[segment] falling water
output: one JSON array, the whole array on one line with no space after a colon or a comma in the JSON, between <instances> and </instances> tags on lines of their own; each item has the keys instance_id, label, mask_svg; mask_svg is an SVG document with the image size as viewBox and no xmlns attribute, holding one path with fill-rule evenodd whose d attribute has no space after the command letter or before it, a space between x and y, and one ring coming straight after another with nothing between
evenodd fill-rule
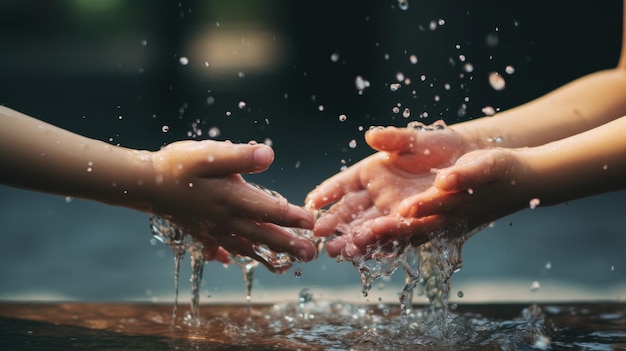
<instances>
[{"instance_id":1,"label":"falling water","mask_svg":"<svg viewBox=\"0 0 626 351\"><path fill-rule=\"evenodd\" d=\"M195 241L191 243L190 242L188 250L190 254L191 262L191 275L190 279L191 287L191 296L190 312L185 317L185 324L192 326L199 326L201 322L199 307L200 301L200 290L205 260L203 250L204 246L200 243Z\"/></svg>"},{"instance_id":2,"label":"falling water","mask_svg":"<svg viewBox=\"0 0 626 351\"><path fill-rule=\"evenodd\" d=\"M253 282L253 277L255 269L259 266L259 262L249 257L237 255L232 255L231 258L234 262L241 266L243 273L245 288L248 315L250 316L251 308L251 294Z\"/></svg>"},{"instance_id":3,"label":"falling water","mask_svg":"<svg viewBox=\"0 0 626 351\"><path fill-rule=\"evenodd\" d=\"M177 227L173 225L168 221L162 218L154 216L150 216L150 226L153 236L158 240L169 246L172 250L174 255L174 278L175 298L171 321L171 327L173 328L175 324L177 313L179 290L179 278L180 266L182 258L185 254L189 244L187 236Z\"/></svg>"}]
</instances>

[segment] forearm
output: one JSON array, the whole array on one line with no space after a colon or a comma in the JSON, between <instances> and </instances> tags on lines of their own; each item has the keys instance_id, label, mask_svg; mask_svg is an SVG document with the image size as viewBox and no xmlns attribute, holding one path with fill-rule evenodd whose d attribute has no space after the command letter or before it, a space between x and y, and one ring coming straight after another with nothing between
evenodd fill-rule
<instances>
[{"instance_id":1,"label":"forearm","mask_svg":"<svg viewBox=\"0 0 626 351\"><path fill-rule=\"evenodd\" d=\"M506 147L517 147L536 146L571 136L596 127L620 117L626 114L626 67L598 72L578 79L533 101L490 117L485 117L453 125L450 127L475 143L475 148Z\"/></svg>"},{"instance_id":2,"label":"forearm","mask_svg":"<svg viewBox=\"0 0 626 351\"><path fill-rule=\"evenodd\" d=\"M554 142L533 148L522 149L521 154L529 166L530 182L531 187L528 191L536 194L542 204L549 205L584 197L618 190L626 188L626 115L594 129Z\"/></svg>"},{"instance_id":3,"label":"forearm","mask_svg":"<svg viewBox=\"0 0 626 351\"><path fill-rule=\"evenodd\" d=\"M84 137L43 122L7 108L0 106L0 163L2 167L0 182L9 185L27 189L75 197L79 197L142 210L142 205L137 200L141 198L140 194L152 179L144 179L150 174L151 164L149 153L145 151L137 151L110 145L104 142Z\"/></svg>"}]
</instances>

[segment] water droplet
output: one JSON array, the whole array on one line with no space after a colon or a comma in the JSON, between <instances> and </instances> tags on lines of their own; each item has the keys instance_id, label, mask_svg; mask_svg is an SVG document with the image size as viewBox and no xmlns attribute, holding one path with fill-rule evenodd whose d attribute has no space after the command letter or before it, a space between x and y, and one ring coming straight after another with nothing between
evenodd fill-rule
<instances>
[{"instance_id":1,"label":"water droplet","mask_svg":"<svg viewBox=\"0 0 626 351\"><path fill-rule=\"evenodd\" d=\"M244 109L246 106L246 102L244 101L240 101L238 104L238 108L240 109Z\"/></svg>"},{"instance_id":2,"label":"water droplet","mask_svg":"<svg viewBox=\"0 0 626 351\"><path fill-rule=\"evenodd\" d=\"M486 45L490 47L495 47L497 46L499 42L499 38L497 34L495 33L489 33L486 38Z\"/></svg>"},{"instance_id":3,"label":"water droplet","mask_svg":"<svg viewBox=\"0 0 626 351\"><path fill-rule=\"evenodd\" d=\"M407 10L409 8L409 4L408 0L398 0L398 7L402 10Z\"/></svg>"},{"instance_id":4,"label":"water droplet","mask_svg":"<svg viewBox=\"0 0 626 351\"><path fill-rule=\"evenodd\" d=\"M370 87L370 82L359 75L355 79L355 85L360 95L363 91L364 90L369 87Z\"/></svg>"},{"instance_id":5,"label":"water droplet","mask_svg":"<svg viewBox=\"0 0 626 351\"><path fill-rule=\"evenodd\" d=\"M165 125L162 126L162 131L163 133L167 133L169 130L169 126Z\"/></svg>"},{"instance_id":6,"label":"water droplet","mask_svg":"<svg viewBox=\"0 0 626 351\"><path fill-rule=\"evenodd\" d=\"M319 105L318 107L318 111L322 112L323 110L324 112L324 106L323 105Z\"/></svg>"},{"instance_id":7,"label":"water droplet","mask_svg":"<svg viewBox=\"0 0 626 351\"><path fill-rule=\"evenodd\" d=\"M179 63L182 65L187 65L189 62L188 58L184 56L183 56L179 58Z\"/></svg>"},{"instance_id":8,"label":"water droplet","mask_svg":"<svg viewBox=\"0 0 626 351\"><path fill-rule=\"evenodd\" d=\"M505 89L506 83L504 79L500 74L496 72L493 72L489 74L489 83L494 90L500 91L504 89Z\"/></svg>"},{"instance_id":9,"label":"water droplet","mask_svg":"<svg viewBox=\"0 0 626 351\"><path fill-rule=\"evenodd\" d=\"M347 116L345 114L341 114L340 116L339 114L339 121L343 122L347 120Z\"/></svg>"},{"instance_id":10,"label":"water droplet","mask_svg":"<svg viewBox=\"0 0 626 351\"><path fill-rule=\"evenodd\" d=\"M400 89L401 85L402 84L396 83L392 83L394 84L390 84L390 90L395 92L396 91Z\"/></svg>"},{"instance_id":11,"label":"water droplet","mask_svg":"<svg viewBox=\"0 0 626 351\"><path fill-rule=\"evenodd\" d=\"M464 292L461 290L460 289L457 293L457 295L459 298L463 298L464 296Z\"/></svg>"},{"instance_id":12,"label":"water droplet","mask_svg":"<svg viewBox=\"0 0 626 351\"><path fill-rule=\"evenodd\" d=\"M400 82L404 81L405 77L403 73L401 72L397 72L396 75L396 79L399 83Z\"/></svg>"},{"instance_id":13,"label":"water droplet","mask_svg":"<svg viewBox=\"0 0 626 351\"><path fill-rule=\"evenodd\" d=\"M220 134L220 129L216 127L211 127L211 129L209 129L209 137L212 138L217 138Z\"/></svg>"},{"instance_id":14,"label":"water droplet","mask_svg":"<svg viewBox=\"0 0 626 351\"><path fill-rule=\"evenodd\" d=\"M402 114L404 118L409 118L411 114L410 110L409 108L405 108Z\"/></svg>"},{"instance_id":15,"label":"water droplet","mask_svg":"<svg viewBox=\"0 0 626 351\"><path fill-rule=\"evenodd\" d=\"M540 283L537 281L533 281L530 286L530 290L531 292L535 292L539 290L540 288Z\"/></svg>"},{"instance_id":16,"label":"water droplet","mask_svg":"<svg viewBox=\"0 0 626 351\"><path fill-rule=\"evenodd\" d=\"M353 149L356 148L357 144L356 140L354 139L353 139L349 142L348 146L349 144L349 147Z\"/></svg>"},{"instance_id":17,"label":"water droplet","mask_svg":"<svg viewBox=\"0 0 626 351\"><path fill-rule=\"evenodd\" d=\"M473 72L474 68L473 64L469 63L466 63L464 66L464 71L468 73L469 73Z\"/></svg>"},{"instance_id":18,"label":"water droplet","mask_svg":"<svg viewBox=\"0 0 626 351\"><path fill-rule=\"evenodd\" d=\"M302 272L301 268L298 268L294 271L294 275L296 278L300 278L302 276Z\"/></svg>"},{"instance_id":19,"label":"water droplet","mask_svg":"<svg viewBox=\"0 0 626 351\"><path fill-rule=\"evenodd\" d=\"M416 55L410 55L409 60L412 64L416 64L418 61L418 59Z\"/></svg>"},{"instance_id":20,"label":"water droplet","mask_svg":"<svg viewBox=\"0 0 626 351\"><path fill-rule=\"evenodd\" d=\"M486 106L482 108L482 112L487 116L491 116L495 114L496 111L495 110L492 106Z\"/></svg>"},{"instance_id":21,"label":"water droplet","mask_svg":"<svg viewBox=\"0 0 626 351\"><path fill-rule=\"evenodd\" d=\"M332 62L338 62L340 58L340 54L336 52L334 53L332 53L330 58Z\"/></svg>"},{"instance_id":22,"label":"water droplet","mask_svg":"<svg viewBox=\"0 0 626 351\"><path fill-rule=\"evenodd\" d=\"M509 65L505 67L505 72L510 75L514 73L515 71L514 67Z\"/></svg>"},{"instance_id":23,"label":"water droplet","mask_svg":"<svg viewBox=\"0 0 626 351\"><path fill-rule=\"evenodd\" d=\"M309 288L303 288L299 293L299 300L300 304L304 304L312 301L313 299L313 293L311 289Z\"/></svg>"},{"instance_id":24,"label":"water droplet","mask_svg":"<svg viewBox=\"0 0 626 351\"><path fill-rule=\"evenodd\" d=\"M540 203L540 199L536 198L534 198L529 201L529 205L530 209L535 209Z\"/></svg>"}]
</instances>

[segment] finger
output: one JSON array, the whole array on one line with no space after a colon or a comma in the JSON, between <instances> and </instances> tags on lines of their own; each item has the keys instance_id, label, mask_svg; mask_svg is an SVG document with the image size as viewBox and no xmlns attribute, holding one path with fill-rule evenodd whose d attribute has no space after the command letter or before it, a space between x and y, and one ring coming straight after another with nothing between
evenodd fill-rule
<instances>
[{"instance_id":1,"label":"finger","mask_svg":"<svg viewBox=\"0 0 626 351\"><path fill-rule=\"evenodd\" d=\"M231 264L230 253L220 246L215 245L207 246L205 243L203 251L204 256L206 261L216 260L225 264Z\"/></svg>"},{"instance_id":2,"label":"finger","mask_svg":"<svg viewBox=\"0 0 626 351\"><path fill-rule=\"evenodd\" d=\"M471 191L481 186L494 181L501 177L514 171L514 166L507 154L496 150L490 150L487 152L476 155L475 153L471 154L466 158L462 158L457 164L440 171L435 179L435 186L442 191L451 192Z\"/></svg>"},{"instance_id":3,"label":"finger","mask_svg":"<svg viewBox=\"0 0 626 351\"><path fill-rule=\"evenodd\" d=\"M232 261L230 257L230 253L223 248L221 247L219 247L215 255L215 259L222 263L227 264L231 263Z\"/></svg>"},{"instance_id":4,"label":"finger","mask_svg":"<svg viewBox=\"0 0 626 351\"><path fill-rule=\"evenodd\" d=\"M220 243L228 255L228 263L233 262L229 255L238 255L248 257L264 265L269 271L274 273L278 272L278 268L275 267L271 264L264 258L257 254L253 247L253 245L243 237L231 235L220 237ZM285 269L291 265L289 264Z\"/></svg>"},{"instance_id":5,"label":"finger","mask_svg":"<svg viewBox=\"0 0 626 351\"><path fill-rule=\"evenodd\" d=\"M274 159L274 153L271 147L264 144L233 144L229 142L221 142L206 140L196 144L192 151L197 159L196 172L199 177L207 177L222 176L240 173L255 173L263 171L267 169Z\"/></svg>"},{"instance_id":6,"label":"finger","mask_svg":"<svg viewBox=\"0 0 626 351\"><path fill-rule=\"evenodd\" d=\"M370 208L372 204L367 190L361 190L345 195L339 202L334 205L319 218L317 220L315 224L314 231L315 236L322 237L327 237L336 233L340 226L344 226L349 224L363 214L363 212Z\"/></svg>"},{"instance_id":7,"label":"finger","mask_svg":"<svg viewBox=\"0 0 626 351\"><path fill-rule=\"evenodd\" d=\"M412 128L380 127L372 128L366 132L365 137L366 141L370 146L378 151L392 152L395 153L411 152L416 148L418 132Z\"/></svg>"},{"instance_id":8,"label":"finger","mask_svg":"<svg viewBox=\"0 0 626 351\"><path fill-rule=\"evenodd\" d=\"M244 220L232 222L232 229L235 234L243 237L253 244L260 244L265 245L273 251L286 253L303 261L312 261L317 255L317 251L315 245L308 239L298 235L293 231L287 228L282 228L273 224L263 223L256 223L252 221Z\"/></svg>"},{"instance_id":9,"label":"finger","mask_svg":"<svg viewBox=\"0 0 626 351\"><path fill-rule=\"evenodd\" d=\"M361 230L359 234L354 236L354 243L359 249L363 250L372 245L377 245L398 239L408 239L415 245L428 241L432 233L445 226L444 216L431 216L423 218L417 218L403 219L396 215L391 216L386 216L375 219L367 223L368 227ZM364 223L363 227L367 226Z\"/></svg>"},{"instance_id":10,"label":"finger","mask_svg":"<svg viewBox=\"0 0 626 351\"><path fill-rule=\"evenodd\" d=\"M242 215L256 221L269 222L282 226L309 229L313 228L315 220L312 213L303 208L289 203L288 200L277 193L262 189L257 186L244 182L236 182L228 184L227 191L232 191L232 194L227 198L228 204L233 210L231 212L239 216Z\"/></svg>"},{"instance_id":11,"label":"finger","mask_svg":"<svg viewBox=\"0 0 626 351\"><path fill-rule=\"evenodd\" d=\"M362 189L361 181L359 175L359 163L352 166L329 178L319 185L306 196L305 202L307 208L318 209L335 202L350 192Z\"/></svg>"},{"instance_id":12,"label":"finger","mask_svg":"<svg viewBox=\"0 0 626 351\"><path fill-rule=\"evenodd\" d=\"M434 187L432 187L424 191L415 195L408 197L401 201L396 210L402 217L421 217L431 215L436 204L440 204L445 194Z\"/></svg>"},{"instance_id":13,"label":"finger","mask_svg":"<svg viewBox=\"0 0 626 351\"><path fill-rule=\"evenodd\" d=\"M325 245L325 249L330 257L334 258L340 255L342 251L346 245L346 238L342 236L340 236L328 241Z\"/></svg>"}]
</instances>

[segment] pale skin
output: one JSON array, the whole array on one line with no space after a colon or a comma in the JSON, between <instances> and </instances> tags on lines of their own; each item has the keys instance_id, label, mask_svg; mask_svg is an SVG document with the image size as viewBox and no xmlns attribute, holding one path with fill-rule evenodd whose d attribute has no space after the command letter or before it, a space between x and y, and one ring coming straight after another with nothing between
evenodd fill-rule
<instances>
[{"instance_id":1,"label":"pale skin","mask_svg":"<svg viewBox=\"0 0 626 351\"><path fill-rule=\"evenodd\" d=\"M262 172L268 168L274 159L273 149L265 144L239 144L212 140L175 142L157 151L136 150L112 145L67 131L0 105L0 182L8 185L42 192L87 199L155 214L168 219L205 244L206 258L229 262L229 253L249 256L265 264L271 270L275 269L255 253L251 244L264 244L276 252L286 252L303 261L308 261L316 257L316 248L308 239L294 235L281 226L313 229L314 219L310 212L281 198L274 197L245 181L241 174Z\"/></svg>"},{"instance_id":2,"label":"pale skin","mask_svg":"<svg viewBox=\"0 0 626 351\"><path fill-rule=\"evenodd\" d=\"M331 205L330 210L318 220L314 232L323 238L340 233L325 245L329 255L350 258L394 240L417 245L428 241L431 235L443 231L447 223L462 221L467 225L467 231L476 230L499 218L529 207L531 202L540 206L556 204L579 198L626 188L626 28L623 34L622 53L617 67L585 76L530 102L492 116L459 123L440 130L417 130L413 128L375 128L366 132L365 138L368 144L378 152L325 181L308 194L306 202L309 208L316 209Z\"/></svg>"}]
</instances>

